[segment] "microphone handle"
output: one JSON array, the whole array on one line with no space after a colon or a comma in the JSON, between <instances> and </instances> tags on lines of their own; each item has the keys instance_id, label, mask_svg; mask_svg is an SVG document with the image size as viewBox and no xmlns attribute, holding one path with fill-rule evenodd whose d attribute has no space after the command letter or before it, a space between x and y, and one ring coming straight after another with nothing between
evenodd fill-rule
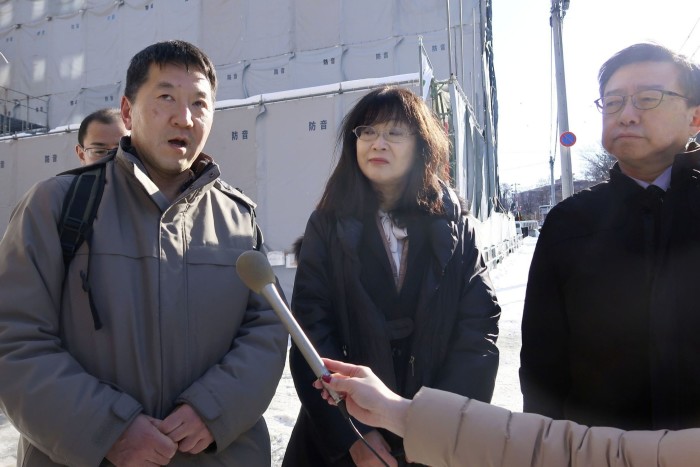
<instances>
[{"instance_id":1,"label":"microphone handle","mask_svg":"<svg viewBox=\"0 0 700 467\"><path fill-rule=\"evenodd\" d=\"M279 294L274 284L268 283L261 289L261 293L270 304L286 329L290 334L292 339L302 354L316 376L323 384L323 376L330 377L330 373L323 363L319 355L295 319L284 301ZM329 388L324 384L324 386L335 402L344 409L344 402L340 396L333 390Z\"/></svg>"}]
</instances>

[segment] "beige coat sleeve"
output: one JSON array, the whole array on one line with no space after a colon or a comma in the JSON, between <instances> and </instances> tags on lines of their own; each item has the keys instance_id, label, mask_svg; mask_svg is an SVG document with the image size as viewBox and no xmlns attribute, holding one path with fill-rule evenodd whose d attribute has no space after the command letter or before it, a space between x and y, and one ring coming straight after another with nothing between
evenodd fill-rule
<instances>
[{"instance_id":1,"label":"beige coat sleeve","mask_svg":"<svg viewBox=\"0 0 700 467\"><path fill-rule=\"evenodd\" d=\"M696 465L700 460L700 428L677 431L625 431L613 428L601 427L590 428L568 421L557 421L535 414L513 413L505 409L450 393L423 387L414 399L409 409L404 446L409 460L434 466L523 467L589 466L640 467L652 466L681 467Z\"/></svg>"}]
</instances>

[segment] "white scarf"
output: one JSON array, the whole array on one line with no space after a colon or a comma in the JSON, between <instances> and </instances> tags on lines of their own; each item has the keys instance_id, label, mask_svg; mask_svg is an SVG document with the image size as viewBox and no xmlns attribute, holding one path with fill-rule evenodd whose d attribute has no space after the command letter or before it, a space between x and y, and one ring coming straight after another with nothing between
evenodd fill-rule
<instances>
[{"instance_id":1,"label":"white scarf","mask_svg":"<svg viewBox=\"0 0 700 467\"><path fill-rule=\"evenodd\" d=\"M382 227L382 233L388 245L391 256L391 260L393 261L397 275L401 268L401 258L405 241L408 235L407 229L398 227L392 220L388 214L380 209L378 212L380 223Z\"/></svg>"}]
</instances>

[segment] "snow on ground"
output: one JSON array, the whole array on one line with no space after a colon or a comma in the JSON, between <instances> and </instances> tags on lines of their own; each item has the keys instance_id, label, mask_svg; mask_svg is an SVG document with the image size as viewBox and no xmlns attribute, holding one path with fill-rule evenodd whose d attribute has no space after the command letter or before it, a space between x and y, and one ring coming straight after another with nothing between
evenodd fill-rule
<instances>
[{"instance_id":1,"label":"snow on ground","mask_svg":"<svg viewBox=\"0 0 700 467\"><path fill-rule=\"evenodd\" d=\"M5 467L15 466L16 462L17 433L1 411L0 414L0 466Z\"/></svg>"},{"instance_id":2,"label":"snow on ground","mask_svg":"<svg viewBox=\"0 0 700 467\"><path fill-rule=\"evenodd\" d=\"M500 353L500 363L492 403L516 412L522 411L523 403L518 374L520 363L521 333L521 321L529 268L536 243L536 237L525 237L521 247L504 259L504 261L491 270L490 275L495 287L498 300L501 307L501 317L499 321L499 337L497 343Z\"/></svg>"},{"instance_id":3,"label":"snow on ground","mask_svg":"<svg viewBox=\"0 0 700 467\"><path fill-rule=\"evenodd\" d=\"M520 326L528 271L536 241L535 237L524 238L523 245L490 271L490 276L496 288L498 299L502 309L498 346L500 353L500 364L495 391L492 403L514 411L522 411L522 397L519 386L518 372L519 364L519 354L521 345ZM272 449L272 466L280 466L283 455L300 406L288 368L286 367L272 402L265 415L271 437ZM14 466L16 462L16 454L17 432L0 412L0 467Z\"/></svg>"}]
</instances>

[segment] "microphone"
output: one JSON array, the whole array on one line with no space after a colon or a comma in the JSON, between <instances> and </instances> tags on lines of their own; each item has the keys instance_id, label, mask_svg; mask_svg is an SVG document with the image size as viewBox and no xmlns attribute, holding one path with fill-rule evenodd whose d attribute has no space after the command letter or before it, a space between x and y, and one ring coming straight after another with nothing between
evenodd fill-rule
<instances>
[{"instance_id":1,"label":"microphone","mask_svg":"<svg viewBox=\"0 0 700 467\"><path fill-rule=\"evenodd\" d=\"M297 346L314 373L321 382L356 435L384 466L388 467L387 463L366 440L355 426L352 421L346 407L346 402L333 390L324 383L331 376L317 352L299 325L275 287L275 276L266 256L261 252L254 250L249 250L241 254L236 262L236 270L239 276L248 288L264 297L270 304Z\"/></svg>"},{"instance_id":2,"label":"microphone","mask_svg":"<svg viewBox=\"0 0 700 467\"><path fill-rule=\"evenodd\" d=\"M319 355L301 328L275 287L275 276L266 256L261 252L254 250L250 250L241 254L236 262L236 271L246 286L255 292L262 295L270 304L306 360L316 377L323 381L331 376L328 370L323 363ZM327 390L343 414L347 419L347 413L344 400L333 390L324 385Z\"/></svg>"}]
</instances>

